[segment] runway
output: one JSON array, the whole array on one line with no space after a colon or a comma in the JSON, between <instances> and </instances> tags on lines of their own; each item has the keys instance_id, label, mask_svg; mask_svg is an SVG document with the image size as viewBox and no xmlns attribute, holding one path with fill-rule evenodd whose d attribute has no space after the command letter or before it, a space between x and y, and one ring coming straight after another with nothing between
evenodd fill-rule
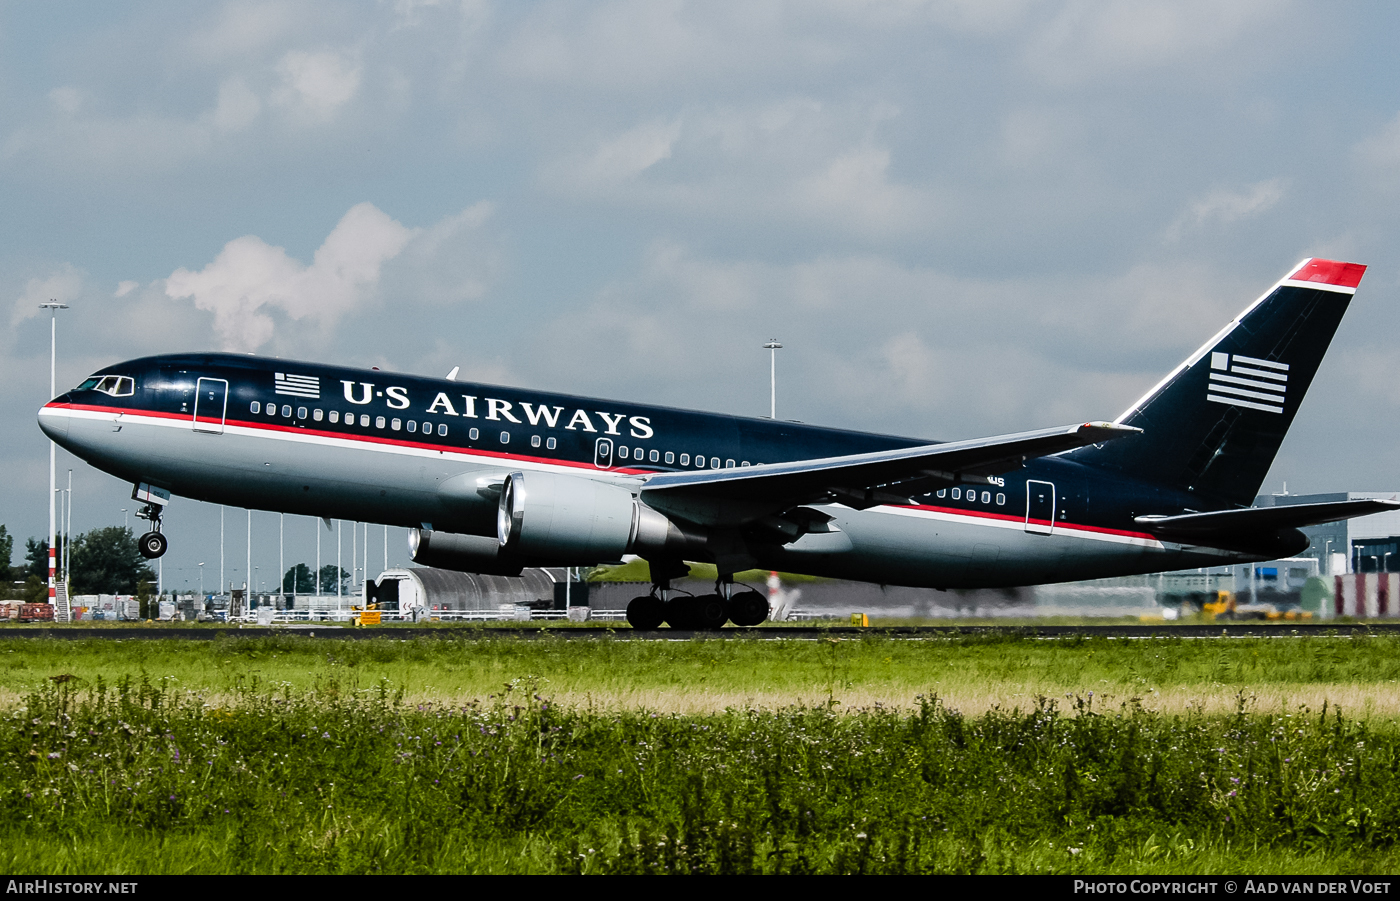
<instances>
[{"instance_id":1,"label":"runway","mask_svg":"<svg viewBox=\"0 0 1400 901\"><path fill-rule=\"evenodd\" d=\"M881 627L767 625L753 628L727 628L715 631L661 630L642 632L623 625L612 627L557 626L546 624L527 626L389 626L357 628L324 624L298 624L286 626L170 626L162 625L98 627L78 626L0 627L0 640L93 640L118 641L164 640L203 641L280 637L313 640L482 640L497 639L595 641L705 641L709 640L800 641L880 639L905 640L942 640L982 636L1020 636L1030 639L1055 640L1094 638L1129 640L1185 638L1194 639L1265 638L1349 638L1400 634L1400 622L1389 623L1261 623L999 626L915 626Z\"/></svg>"}]
</instances>

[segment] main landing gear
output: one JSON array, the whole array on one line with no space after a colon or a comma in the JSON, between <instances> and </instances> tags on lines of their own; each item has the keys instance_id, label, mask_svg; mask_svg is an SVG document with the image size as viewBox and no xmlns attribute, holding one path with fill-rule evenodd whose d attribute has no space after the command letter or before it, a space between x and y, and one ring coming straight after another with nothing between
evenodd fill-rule
<instances>
[{"instance_id":1,"label":"main landing gear","mask_svg":"<svg viewBox=\"0 0 1400 901\"><path fill-rule=\"evenodd\" d=\"M654 585L651 594L635 598L627 607L627 620L635 629L648 631L658 629L663 622L675 630L717 631L728 621L742 627L758 626L768 618L769 606L767 598L751 588L735 593L732 578L727 576L717 580L715 593L697 596L683 596L674 594L667 579Z\"/></svg>"}]
</instances>

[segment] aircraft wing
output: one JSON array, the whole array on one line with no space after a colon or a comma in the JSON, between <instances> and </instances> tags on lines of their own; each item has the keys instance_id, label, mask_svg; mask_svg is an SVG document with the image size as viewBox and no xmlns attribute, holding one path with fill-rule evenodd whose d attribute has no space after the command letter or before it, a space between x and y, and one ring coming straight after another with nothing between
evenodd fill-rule
<instances>
[{"instance_id":1,"label":"aircraft wing","mask_svg":"<svg viewBox=\"0 0 1400 901\"><path fill-rule=\"evenodd\" d=\"M1107 422L1090 422L1077 425L984 438L852 455L737 468L661 474L651 477L641 489L643 500L653 508L698 523L735 525L805 503L835 501L860 509L886 503L907 504L912 496L935 488L970 481L985 483L990 476L1020 468L1026 460L1141 433L1141 429Z\"/></svg>"},{"instance_id":2,"label":"aircraft wing","mask_svg":"<svg viewBox=\"0 0 1400 901\"><path fill-rule=\"evenodd\" d=\"M1156 534L1173 537L1194 538L1208 542L1213 537L1271 532L1281 529L1294 529L1394 510L1400 507L1400 500L1363 499L1346 501L1267 507L1255 507L1171 516L1149 515L1135 517L1135 522Z\"/></svg>"}]
</instances>

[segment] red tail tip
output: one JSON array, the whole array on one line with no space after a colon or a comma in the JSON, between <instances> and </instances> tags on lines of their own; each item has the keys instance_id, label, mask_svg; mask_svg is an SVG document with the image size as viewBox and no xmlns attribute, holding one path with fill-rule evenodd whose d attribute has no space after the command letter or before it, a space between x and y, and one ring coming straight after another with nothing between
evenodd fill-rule
<instances>
[{"instance_id":1,"label":"red tail tip","mask_svg":"<svg viewBox=\"0 0 1400 901\"><path fill-rule=\"evenodd\" d=\"M1361 264L1319 259L1306 260L1288 279L1294 281L1317 282L1341 287L1352 288L1357 287L1367 267Z\"/></svg>"}]
</instances>

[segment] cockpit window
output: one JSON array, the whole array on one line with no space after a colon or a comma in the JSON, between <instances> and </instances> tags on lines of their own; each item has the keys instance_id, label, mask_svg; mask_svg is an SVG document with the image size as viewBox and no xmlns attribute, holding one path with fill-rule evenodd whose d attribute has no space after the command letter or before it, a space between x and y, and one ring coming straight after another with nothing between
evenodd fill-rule
<instances>
[{"instance_id":1,"label":"cockpit window","mask_svg":"<svg viewBox=\"0 0 1400 901\"><path fill-rule=\"evenodd\" d=\"M122 397L134 395L134 379L130 377L110 375L89 379L83 383L79 390L91 389L115 397Z\"/></svg>"},{"instance_id":2,"label":"cockpit window","mask_svg":"<svg viewBox=\"0 0 1400 901\"><path fill-rule=\"evenodd\" d=\"M98 383L100 379L97 377L90 377L84 381L74 389L74 392L79 392L93 389Z\"/></svg>"}]
</instances>

